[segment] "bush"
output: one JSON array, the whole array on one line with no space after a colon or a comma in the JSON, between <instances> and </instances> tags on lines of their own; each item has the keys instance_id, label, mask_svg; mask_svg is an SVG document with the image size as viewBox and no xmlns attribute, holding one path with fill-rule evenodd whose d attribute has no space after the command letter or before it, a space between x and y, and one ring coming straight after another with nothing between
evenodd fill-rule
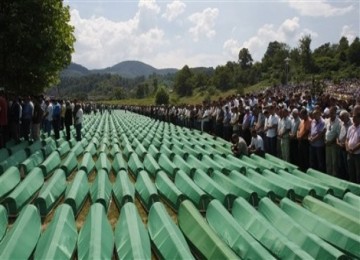
<instances>
[{"instance_id":1,"label":"bush","mask_svg":"<svg viewBox=\"0 0 360 260\"><path fill-rule=\"evenodd\" d=\"M157 91L155 99L155 104L158 105L164 104L165 105L169 104L169 96L165 89L163 88L161 88Z\"/></svg>"}]
</instances>

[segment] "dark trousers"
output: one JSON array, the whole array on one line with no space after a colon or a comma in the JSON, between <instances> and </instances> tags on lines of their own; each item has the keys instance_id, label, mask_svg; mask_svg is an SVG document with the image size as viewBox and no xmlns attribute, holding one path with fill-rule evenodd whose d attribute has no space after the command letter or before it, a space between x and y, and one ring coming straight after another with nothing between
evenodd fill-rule
<instances>
[{"instance_id":1,"label":"dark trousers","mask_svg":"<svg viewBox=\"0 0 360 260\"><path fill-rule=\"evenodd\" d=\"M77 141L81 141L81 134L82 124L80 123L81 124L76 124L75 126L76 132L76 136L77 134L76 139Z\"/></svg>"},{"instance_id":2,"label":"dark trousers","mask_svg":"<svg viewBox=\"0 0 360 260\"><path fill-rule=\"evenodd\" d=\"M66 130L67 141L69 141L71 138L70 129L70 125L67 125L65 126Z\"/></svg>"},{"instance_id":3,"label":"dark trousers","mask_svg":"<svg viewBox=\"0 0 360 260\"><path fill-rule=\"evenodd\" d=\"M219 137L223 138L223 127L222 123L216 123L215 130L215 135Z\"/></svg>"},{"instance_id":4,"label":"dark trousers","mask_svg":"<svg viewBox=\"0 0 360 260\"><path fill-rule=\"evenodd\" d=\"M15 140L17 142L21 141L20 140L20 124L17 122L11 122L10 125L10 130L11 138Z\"/></svg>"},{"instance_id":5,"label":"dark trousers","mask_svg":"<svg viewBox=\"0 0 360 260\"><path fill-rule=\"evenodd\" d=\"M270 154L274 156L277 156L277 136L273 137L266 137L265 140L265 152Z\"/></svg>"},{"instance_id":6,"label":"dark trousers","mask_svg":"<svg viewBox=\"0 0 360 260\"><path fill-rule=\"evenodd\" d=\"M325 146L317 147L310 145L310 167L317 170L325 173L326 172L325 159Z\"/></svg>"},{"instance_id":7,"label":"dark trousers","mask_svg":"<svg viewBox=\"0 0 360 260\"><path fill-rule=\"evenodd\" d=\"M21 128L21 136L24 137L25 140L29 140L30 131L31 123L31 119L22 119Z\"/></svg>"},{"instance_id":8,"label":"dark trousers","mask_svg":"<svg viewBox=\"0 0 360 260\"><path fill-rule=\"evenodd\" d=\"M60 118L56 118L58 119L53 119L52 124L53 124L53 128L55 136L55 139L59 139L60 137Z\"/></svg>"},{"instance_id":9,"label":"dark trousers","mask_svg":"<svg viewBox=\"0 0 360 260\"><path fill-rule=\"evenodd\" d=\"M309 167L309 144L308 140L300 139L302 140L298 140L298 155L297 153L298 159L298 165L300 169L300 170L305 172Z\"/></svg>"},{"instance_id":10,"label":"dark trousers","mask_svg":"<svg viewBox=\"0 0 360 260\"><path fill-rule=\"evenodd\" d=\"M298 159L299 155L298 148L298 140L296 139L290 139L290 163L295 164L293 165L298 165L299 161Z\"/></svg>"},{"instance_id":11,"label":"dark trousers","mask_svg":"<svg viewBox=\"0 0 360 260\"><path fill-rule=\"evenodd\" d=\"M360 184L360 154L348 154L348 158L347 163L348 161L349 179L350 181L356 183Z\"/></svg>"},{"instance_id":12,"label":"dark trousers","mask_svg":"<svg viewBox=\"0 0 360 260\"><path fill-rule=\"evenodd\" d=\"M347 157L347 153L345 149L340 147L338 150L338 163L337 176L342 179L347 180L349 180L348 167Z\"/></svg>"}]
</instances>

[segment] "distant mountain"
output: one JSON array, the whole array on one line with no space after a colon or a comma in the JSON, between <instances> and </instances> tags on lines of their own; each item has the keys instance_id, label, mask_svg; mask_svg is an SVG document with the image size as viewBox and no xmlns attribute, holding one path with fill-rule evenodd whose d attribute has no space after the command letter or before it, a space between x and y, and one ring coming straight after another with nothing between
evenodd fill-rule
<instances>
[{"instance_id":1,"label":"distant mountain","mask_svg":"<svg viewBox=\"0 0 360 260\"><path fill-rule=\"evenodd\" d=\"M91 74L116 74L121 76L125 78L134 78L138 77L143 76L147 77L153 74L161 75L174 74L179 70L173 68L161 69L157 69L149 65L139 61L124 61L110 67L103 69L99 69L89 70L81 65L73 63L70 64L61 74L62 77L68 77L85 76Z\"/></svg>"},{"instance_id":2,"label":"distant mountain","mask_svg":"<svg viewBox=\"0 0 360 260\"><path fill-rule=\"evenodd\" d=\"M83 66L75 63L71 63L68 67L61 72L61 77L77 77L89 75L92 72Z\"/></svg>"}]
</instances>

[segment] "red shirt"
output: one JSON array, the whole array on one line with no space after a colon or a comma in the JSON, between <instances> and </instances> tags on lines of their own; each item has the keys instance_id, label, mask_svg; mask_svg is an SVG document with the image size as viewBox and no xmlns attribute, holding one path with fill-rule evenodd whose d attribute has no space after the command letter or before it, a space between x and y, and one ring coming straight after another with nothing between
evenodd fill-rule
<instances>
[{"instance_id":1,"label":"red shirt","mask_svg":"<svg viewBox=\"0 0 360 260\"><path fill-rule=\"evenodd\" d=\"M8 107L7 103L5 99L5 98L0 96L0 126L6 126L8 123L7 113Z\"/></svg>"}]
</instances>

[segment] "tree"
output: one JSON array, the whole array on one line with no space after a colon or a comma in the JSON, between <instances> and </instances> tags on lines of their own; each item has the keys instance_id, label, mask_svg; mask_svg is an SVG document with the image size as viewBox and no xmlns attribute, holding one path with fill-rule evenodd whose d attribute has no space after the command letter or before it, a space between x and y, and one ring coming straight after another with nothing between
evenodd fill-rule
<instances>
[{"instance_id":1,"label":"tree","mask_svg":"<svg viewBox=\"0 0 360 260\"><path fill-rule=\"evenodd\" d=\"M242 69L245 69L251 67L252 65L253 60L251 55L248 49L246 48L242 48L239 53L238 58L239 63Z\"/></svg>"},{"instance_id":2,"label":"tree","mask_svg":"<svg viewBox=\"0 0 360 260\"><path fill-rule=\"evenodd\" d=\"M74 28L69 24L70 18L69 7L63 5L63 0L26 0L22 1L2 0L0 12L0 84L6 88L12 91L23 94L35 94L40 93L46 88L58 83L60 71L70 64L75 38L73 34Z\"/></svg>"},{"instance_id":3,"label":"tree","mask_svg":"<svg viewBox=\"0 0 360 260\"><path fill-rule=\"evenodd\" d=\"M313 73L315 69L314 62L312 55L312 52L310 47L311 43L312 40L310 35L305 35L299 40L300 46L300 51L301 61L302 67L306 74L307 73Z\"/></svg>"},{"instance_id":4,"label":"tree","mask_svg":"<svg viewBox=\"0 0 360 260\"><path fill-rule=\"evenodd\" d=\"M156 105L160 105L164 104L165 105L169 103L169 96L165 89L162 87L157 91L156 95L155 100Z\"/></svg>"},{"instance_id":5,"label":"tree","mask_svg":"<svg viewBox=\"0 0 360 260\"><path fill-rule=\"evenodd\" d=\"M360 65L360 42L359 37L356 37L349 47L348 54L349 59L350 63L357 65Z\"/></svg>"},{"instance_id":6,"label":"tree","mask_svg":"<svg viewBox=\"0 0 360 260\"><path fill-rule=\"evenodd\" d=\"M179 96L191 96L192 94L192 73L187 65L186 65L178 72L177 72L174 85L174 88L176 92Z\"/></svg>"}]
</instances>

